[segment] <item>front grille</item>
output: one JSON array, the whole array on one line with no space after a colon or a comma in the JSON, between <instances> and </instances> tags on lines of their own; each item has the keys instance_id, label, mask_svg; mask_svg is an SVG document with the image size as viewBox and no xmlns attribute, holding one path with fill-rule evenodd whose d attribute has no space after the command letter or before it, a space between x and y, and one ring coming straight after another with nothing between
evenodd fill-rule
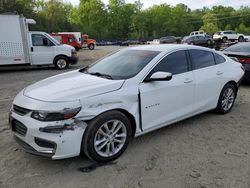
<instances>
[{"instance_id":1,"label":"front grille","mask_svg":"<svg viewBox=\"0 0 250 188\"><path fill-rule=\"evenodd\" d=\"M11 127L13 132L17 133L23 136L25 136L27 132L27 127L25 125L18 121L14 119L11 121Z\"/></svg>"},{"instance_id":2,"label":"front grille","mask_svg":"<svg viewBox=\"0 0 250 188\"><path fill-rule=\"evenodd\" d=\"M55 143L45 140L35 137L35 142L38 146L42 147L55 149L56 145Z\"/></svg>"},{"instance_id":3,"label":"front grille","mask_svg":"<svg viewBox=\"0 0 250 188\"><path fill-rule=\"evenodd\" d=\"M13 111L18 114L23 116L30 112L31 110L25 108L15 105L13 105Z\"/></svg>"}]
</instances>

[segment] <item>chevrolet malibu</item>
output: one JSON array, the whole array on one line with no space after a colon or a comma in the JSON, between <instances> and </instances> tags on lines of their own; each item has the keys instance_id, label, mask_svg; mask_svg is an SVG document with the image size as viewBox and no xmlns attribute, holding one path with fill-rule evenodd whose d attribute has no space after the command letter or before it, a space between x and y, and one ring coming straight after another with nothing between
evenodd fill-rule
<instances>
[{"instance_id":1,"label":"chevrolet malibu","mask_svg":"<svg viewBox=\"0 0 250 188\"><path fill-rule=\"evenodd\" d=\"M210 49L195 46L177 45L152 45L127 48L102 59L95 63L82 69L65 73L45 79L25 88L15 97L10 112L10 125L16 140L27 152L57 159L72 157L83 153L92 160L99 162L107 162L118 158L127 148L130 139L192 116L214 109L219 113L226 114L232 109L237 93L240 81L244 74L244 70L241 64L220 53Z\"/></svg>"}]
</instances>

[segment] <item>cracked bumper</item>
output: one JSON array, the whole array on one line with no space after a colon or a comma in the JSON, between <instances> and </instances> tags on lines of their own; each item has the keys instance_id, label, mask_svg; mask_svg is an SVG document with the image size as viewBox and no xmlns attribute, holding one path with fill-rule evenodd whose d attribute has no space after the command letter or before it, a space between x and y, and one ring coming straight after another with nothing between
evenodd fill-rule
<instances>
[{"instance_id":1,"label":"cracked bumper","mask_svg":"<svg viewBox=\"0 0 250 188\"><path fill-rule=\"evenodd\" d=\"M60 159L72 157L79 155L81 150L81 143L83 134L87 125L85 122L73 119L55 122L41 122L31 118L29 114L22 116L14 112L10 112L10 126L14 135L14 137L18 144L22 146L26 152L33 154L38 155L49 157L53 159ZM74 129L68 130L63 130L59 133L52 133L40 132L39 128L48 126L56 126L64 124L71 124Z\"/></svg>"}]
</instances>

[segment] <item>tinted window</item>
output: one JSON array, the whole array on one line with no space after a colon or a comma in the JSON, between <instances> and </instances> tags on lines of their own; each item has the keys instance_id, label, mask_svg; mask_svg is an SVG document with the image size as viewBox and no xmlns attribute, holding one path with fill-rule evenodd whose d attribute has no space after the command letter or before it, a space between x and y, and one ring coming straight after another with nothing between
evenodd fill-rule
<instances>
[{"instance_id":1,"label":"tinted window","mask_svg":"<svg viewBox=\"0 0 250 188\"><path fill-rule=\"evenodd\" d=\"M50 46L54 45L47 37L41 34L32 34L32 45L34 46ZM45 45L44 41L45 43L46 41L47 45Z\"/></svg>"},{"instance_id":2,"label":"tinted window","mask_svg":"<svg viewBox=\"0 0 250 188\"><path fill-rule=\"evenodd\" d=\"M160 53L159 51L141 50L133 50L127 49L129 50L123 50L113 54L112 55L100 60L96 63L91 65L87 68L79 70L81 71L79 72L90 73L88 74L95 73L99 73L109 75L114 79L118 80L121 79L128 79L138 74L150 61Z\"/></svg>"},{"instance_id":3,"label":"tinted window","mask_svg":"<svg viewBox=\"0 0 250 188\"><path fill-rule=\"evenodd\" d=\"M178 74L183 73L188 71L188 64L186 56L186 53L183 49L182 51L174 52L162 59L156 66L152 71L150 75L151 75L156 72L160 71L165 72L169 72L173 74Z\"/></svg>"},{"instance_id":4,"label":"tinted window","mask_svg":"<svg viewBox=\"0 0 250 188\"><path fill-rule=\"evenodd\" d=\"M193 63L194 69L198 69L210 66L215 65L214 57L212 52L210 52L202 50L190 50L190 55Z\"/></svg>"},{"instance_id":5,"label":"tinted window","mask_svg":"<svg viewBox=\"0 0 250 188\"><path fill-rule=\"evenodd\" d=\"M39 34L32 34L32 42L33 46L44 46L43 41L44 40L48 39L43 35Z\"/></svg>"},{"instance_id":6,"label":"tinted window","mask_svg":"<svg viewBox=\"0 0 250 188\"><path fill-rule=\"evenodd\" d=\"M226 61L225 58L220 55L216 53L214 53L215 60L216 64L224 63Z\"/></svg>"}]
</instances>

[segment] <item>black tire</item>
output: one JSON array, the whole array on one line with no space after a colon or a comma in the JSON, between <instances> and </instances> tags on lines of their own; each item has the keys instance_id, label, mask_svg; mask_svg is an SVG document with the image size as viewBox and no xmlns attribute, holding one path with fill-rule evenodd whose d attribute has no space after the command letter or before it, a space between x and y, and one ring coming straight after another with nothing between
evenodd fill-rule
<instances>
[{"instance_id":1,"label":"black tire","mask_svg":"<svg viewBox=\"0 0 250 188\"><path fill-rule=\"evenodd\" d=\"M95 46L94 44L89 44L88 46L89 50L94 50Z\"/></svg>"},{"instance_id":2,"label":"black tire","mask_svg":"<svg viewBox=\"0 0 250 188\"><path fill-rule=\"evenodd\" d=\"M209 41L208 39L207 44L209 47L212 43L212 41L210 40Z\"/></svg>"},{"instance_id":3,"label":"black tire","mask_svg":"<svg viewBox=\"0 0 250 188\"><path fill-rule=\"evenodd\" d=\"M239 42L243 42L244 41L244 37L242 36L241 35L238 39Z\"/></svg>"},{"instance_id":4,"label":"black tire","mask_svg":"<svg viewBox=\"0 0 250 188\"><path fill-rule=\"evenodd\" d=\"M226 43L227 41L227 37L223 37L222 40L222 42Z\"/></svg>"},{"instance_id":5,"label":"black tire","mask_svg":"<svg viewBox=\"0 0 250 188\"><path fill-rule=\"evenodd\" d=\"M222 90L220 94L216 109L215 109L217 113L221 114L225 114L231 111L232 108L234 104L236 96L237 96L237 92L236 94L237 91L235 87L232 83L229 83L225 85ZM226 91L227 93L228 89L232 90L233 92L233 98L231 106L227 109L226 110L223 106L223 100L225 99L224 96Z\"/></svg>"},{"instance_id":6,"label":"black tire","mask_svg":"<svg viewBox=\"0 0 250 188\"><path fill-rule=\"evenodd\" d=\"M116 159L125 151L127 147L132 134L132 131L130 122L128 118L122 113L114 110L115 111L110 111L102 114L95 118L89 122L87 127L83 136L81 148L82 152L90 159L100 163L103 163L111 161ZM99 133L99 129L107 123L108 127L110 125L106 122L116 121L118 121L117 120L123 123L123 127L126 131L126 135L127 135L123 144L119 150L113 155L107 156L103 156L96 151L95 146L97 147L97 145L95 145L96 138ZM107 144L103 147L107 152ZM118 146L116 146L112 148L118 148ZM107 137L106 139L105 143L107 141ZM104 137L101 139L105 139Z\"/></svg>"},{"instance_id":7,"label":"black tire","mask_svg":"<svg viewBox=\"0 0 250 188\"><path fill-rule=\"evenodd\" d=\"M76 51L79 51L81 49L78 47L74 47Z\"/></svg>"},{"instance_id":8,"label":"black tire","mask_svg":"<svg viewBox=\"0 0 250 188\"><path fill-rule=\"evenodd\" d=\"M54 62L53 63L56 68L62 70L60 69L65 69L69 67L69 61L67 57L61 56L57 56L54 60Z\"/></svg>"}]
</instances>

